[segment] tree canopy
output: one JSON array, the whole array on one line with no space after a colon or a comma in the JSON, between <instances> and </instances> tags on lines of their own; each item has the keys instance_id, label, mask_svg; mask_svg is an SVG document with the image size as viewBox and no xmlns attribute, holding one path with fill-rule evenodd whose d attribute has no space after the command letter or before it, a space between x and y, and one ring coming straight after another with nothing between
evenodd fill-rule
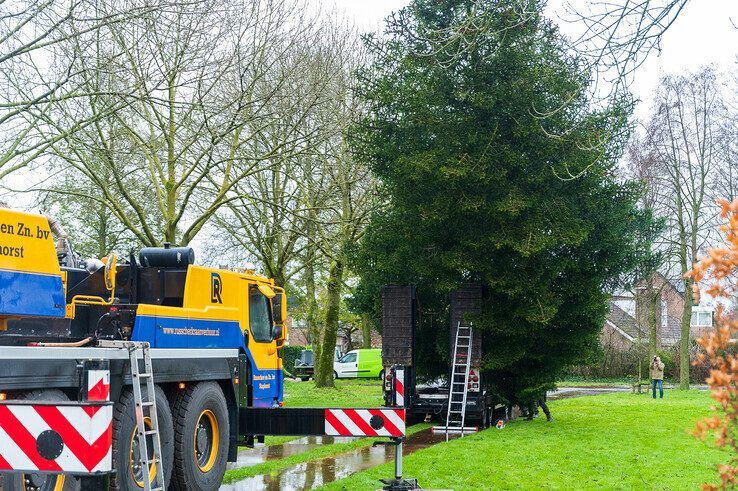
<instances>
[{"instance_id":1,"label":"tree canopy","mask_svg":"<svg viewBox=\"0 0 738 491\"><path fill-rule=\"evenodd\" d=\"M607 293L648 259L654 225L649 213L638 209L639 183L618 180L615 171L627 137L631 100L620 99L603 108L594 108L588 96L589 73L542 11L544 1L414 0L409 6L388 18L384 36L366 38L371 60L360 74L359 96L368 109L353 133L354 149L380 179L388 206L375 215L353 257L361 278L354 301L366 311L378 313L381 285L388 283L417 283L422 311L419 362L425 375L444 374L448 347L448 292L465 283L480 282L484 289L483 313L472 322L484 339L483 371L488 372L498 394L513 402L525 401L552 387L564 367L582 361L595 352L607 310Z\"/></svg>"}]
</instances>

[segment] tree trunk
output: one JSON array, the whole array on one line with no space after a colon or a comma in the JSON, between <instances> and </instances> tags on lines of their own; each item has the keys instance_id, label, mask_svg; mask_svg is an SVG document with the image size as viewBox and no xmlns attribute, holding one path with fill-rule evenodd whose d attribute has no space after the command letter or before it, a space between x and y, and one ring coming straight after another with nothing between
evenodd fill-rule
<instances>
[{"instance_id":1,"label":"tree trunk","mask_svg":"<svg viewBox=\"0 0 738 491\"><path fill-rule=\"evenodd\" d=\"M337 258L332 261L329 270L329 276L327 284L327 303L325 315L324 329L322 346L319 364L319 372L316 376L316 387L334 387L333 371L333 355L336 344L338 328L340 303L343 280L343 272L344 266L341 259Z\"/></svg>"},{"instance_id":2,"label":"tree trunk","mask_svg":"<svg viewBox=\"0 0 738 491\"><path fill-rule=\"evenodd\" d=\"M306 288L306 317L308 342L312 345L315 374L316 379L319 370L318 363L320 352L320 345L321 339L320 334L320 330L317 317L317 304L316 297L315 274L312 260L307 260L304 269L304 277Z\"/></svg>"},{"instance_id":3,"label":"tree trunk","mask_svg":"<svg viewBox=\"0 0 738 491\"><path fill-rule=\"evenodd\" d=\"M274 279L275 285L286 289L286 278L285 280L286 273L284 269L280 269L272 272L271 273L267 272L268 276Z\"/></svg>"},{"instance_id":4,"label":"tree trunk","mask_svg":"<svg viewBox=\"0 0 738 491\"><path fill-rule=\"evenodd\" d=\"M690 345L690 330L692 309L693 305L692 280L687 278L683 283L685 288L684 303L684 307L681 320L680 358L680 374L679 389L689 389L690 377L690 355L689 351Z\"/></svg>"},{"instance_id":5,"label":"tree trunk","mask_svg":"<svg viewBox=\"0 0 738 491\"><path fill-rule=\"evenodd\" d=\"M368 314L364 313L361 317L362 341L362 347L367 349L372 347L371 342L372 323Z\"/></svg>"},{"instance_id":6,"label":"tree trunk","mask_svg":"<svg viewBox=\"0 0 738 491\"><path fill-rule=\"evenodd\" d=\"M99 226L96 231L97 235L97 258L104 258L110 251L110 246L107 242L109 223L108 216L104 208L100 208L97 213L99 218Z\"/></svg>"},{"instance_id":7,"label":"tree trunk","mask_svg":"<svg viewBox=\"0 0 738 491\"><path fill-rule=\"evenodd\" d=\"M649 298L648 329L649 327L649 362L656 355L656 351L658 347L658 329L661 304L661 297L655 289L652 289Z\"/></svg>"},{"instance_id":8,"label":"tree trunk","mask_svg":"<svg viewBox=\"0 0 738 491\"><path fill-rule=\"evenodd\" d=\"M320 358L321 348L321 333L320 324L318 318L318 309L316 295L315 270L316 248L314 244L315 236L315 224L312 219L315 214L311 212L309 219L306 225L306 238L308 242L306 249L304 269L304 275L306 288L307 302L307 310L306 314L308 331L308 337L313 350L314 370L314 380L318 379L320 366L318 362Z\"/></svg>"}]
</instances>

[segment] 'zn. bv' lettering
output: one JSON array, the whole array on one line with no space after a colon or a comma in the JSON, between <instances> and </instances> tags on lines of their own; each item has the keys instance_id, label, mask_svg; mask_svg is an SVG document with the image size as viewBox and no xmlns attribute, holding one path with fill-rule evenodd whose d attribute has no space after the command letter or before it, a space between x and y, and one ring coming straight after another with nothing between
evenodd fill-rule
<instances>
[{"instance_id":1,"label":"'zn. bv' lettering","mask_svg":"<svg viewBox=\"0 0 738 491\"><path fill-rule=\"evenodd\" d=\"M34 237L34 236L30 228L23 223L18 221L17 232L17 236L28 237ZM41 229L38 225L37 228L35 238L42 239L46 239L50 236L50 231ZM12 225L9 229L12 230Z\"/></svg>"}]
</instances>

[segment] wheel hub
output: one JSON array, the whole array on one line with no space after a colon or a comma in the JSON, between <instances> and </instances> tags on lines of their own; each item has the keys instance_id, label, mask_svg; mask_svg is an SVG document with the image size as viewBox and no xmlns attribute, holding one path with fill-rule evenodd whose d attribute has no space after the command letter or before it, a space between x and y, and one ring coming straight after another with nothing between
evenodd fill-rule
<instances>
[{"instance_id":1,"label":"wheel hub","mask_svg":"<svg viewBox=\"0 0 738 491\"><path fill-rule=\"evenodd\" d=\"M204 454L208 450L209 444L209 440L208 431L204 424L200 423L197 429L196 441L198 454Z\"/></svg>"},{"instance_id":2,"label":"wheel hub","mask_svg":"<svg viewBox=\"0 0 738 491\"><path fill-rule=\"evenodd\" d=\"M201 413L197 421L194 433L194 439L193 444L196 464L201 472L209 472L213 467L216 461L218 454L218 450L219 432L218 423L214 414L211 410L205 409Z\"/></svg>"}]
</instances>

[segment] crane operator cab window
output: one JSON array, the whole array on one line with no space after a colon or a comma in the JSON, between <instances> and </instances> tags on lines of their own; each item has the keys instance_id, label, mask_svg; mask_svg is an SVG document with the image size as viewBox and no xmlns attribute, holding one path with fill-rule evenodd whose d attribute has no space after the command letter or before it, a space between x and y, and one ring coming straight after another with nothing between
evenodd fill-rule
<instances>
[{"instance_id":1,"label":"crane operator cab window","mask_svg":"<svg viewBox=\"0 0 738 491\"><path fill-rule=\"evenodd\" d=\"M253 338L256 342L272 342L272 327L270 303L268 298L261 293L257 287L251 287L249 293L249 324Z\"/></svg>"}]
</instances>

